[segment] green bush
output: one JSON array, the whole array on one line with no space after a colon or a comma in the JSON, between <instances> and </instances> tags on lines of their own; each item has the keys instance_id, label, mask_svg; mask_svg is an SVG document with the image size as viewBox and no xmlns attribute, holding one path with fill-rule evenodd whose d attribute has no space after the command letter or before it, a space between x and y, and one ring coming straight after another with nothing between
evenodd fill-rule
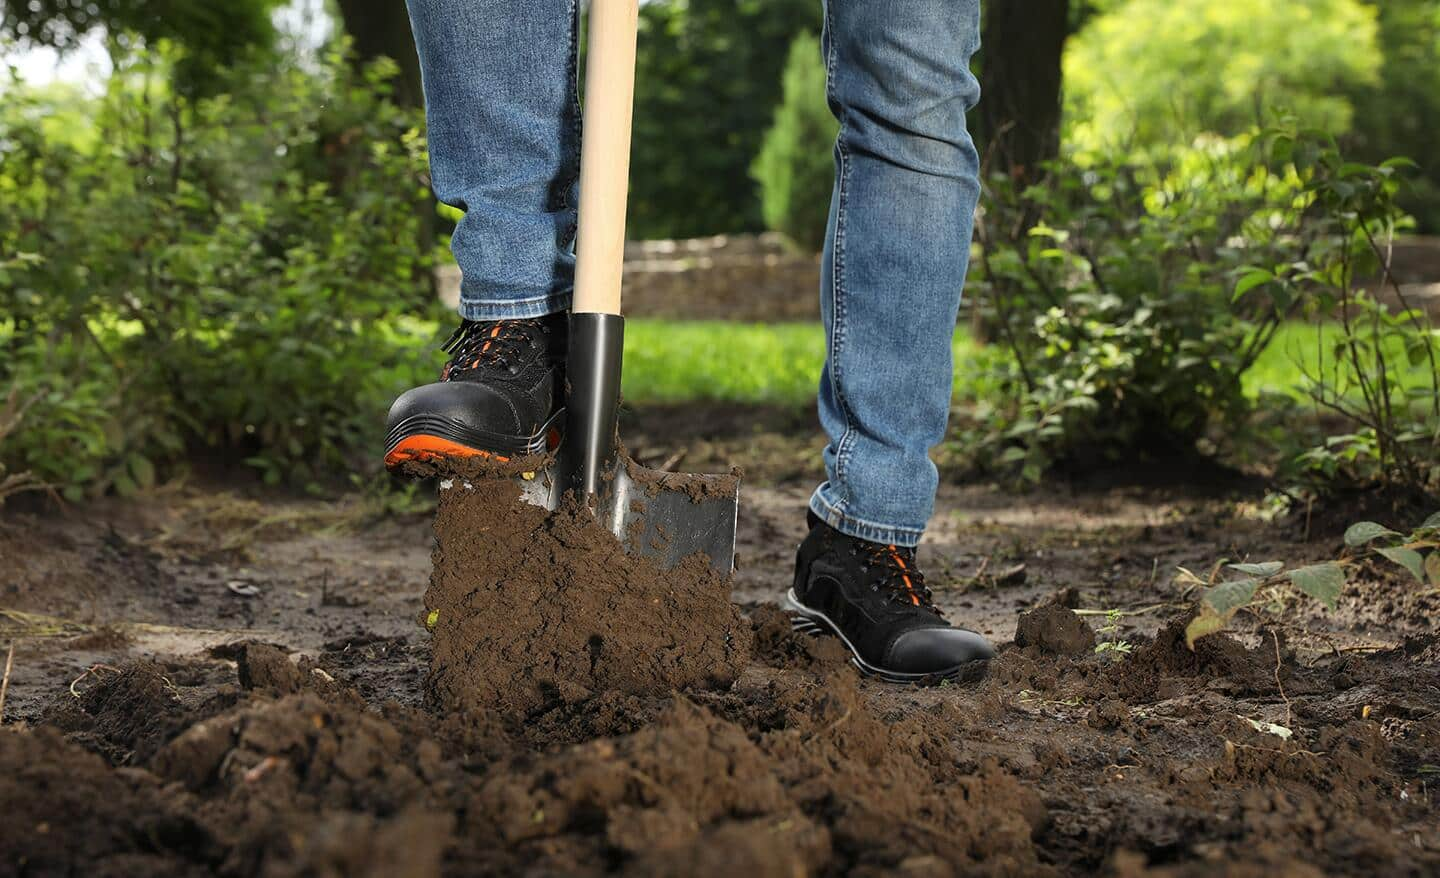
<instances>
[{"instance_id":1,"label":"green bush","mask_svg":"<svg viewBox=\"0 0 1440 878\"><path fill-rule=\"evenodd\" d=\"M839 127L826 103L826 72L817 38L804 32L792 42L783 77L783 98L751 171L761 188L762 210L767 227L788 237L796 246L812 253L821 249L835 176L831 148Z\"/></svg>"},{"instance_id":2,"label":"green bush","mask_svg":"<svg viewBox=\"0 0 1440 878\"><path fill-rule=\"evenodd\" d=\"M375 445L376 418L391 394L417 378L419 353L394 320L425 301L416 205L427 200L418 117L387 100L388 64L357 74L336 54L316 73L285 65L233 71L225 95L195 101L173 95L165 85L171 54L156 62L122 58L105 96L57 125L45 100L11 88L0 124L0 252L21 254L0 275L0 397L14 393L25 413L0 450L0 463L57 485L68 495L148 485L159 467L199 443L248 460L270 480L309 484L348 467L355 449Z\"/></svg>"},{"instance_id":3,"label":"green bush","mask_svg":"<svg viewBox=\"0 0 1440 878\"><path fill-rule=\"evenodd\" d=\"M1355 208L1321 196L1335 186L1343 191L1361 178L1325 136L1264 132L1228 140L1213 138L1156 164L1139 164L1132 158L1096 162L1088 168L1056 163L1047 182L1017 193L1005 178L993 180L979 227L983 245L971 289L980 295L990 329L1007 350L995 392L962 434L959 446L986 465L1012 466L1031 481L1059 460L1079 463L1216 452L1244 453L1266 424L1256 413L1283 414L1288 400L1277 398L1258 406L1241 381L1287 319L1327 317L1337 300L1339 278L1353 263L1358 235L1347 219Z\"/></svg>"},{"instance_id":4,"label":"green bush","mask_svg":"<svg viewBox=\"0 0 1440 878\"><path fill-rule=\"evenodd\" d=\"M1424 509L1440 492L1440 334L1426 310L1414 306L1391 275L1385 260L1394 233L1412 222L1399 208L1400 171L1414 167L1408 159L1392 159L1375 166L1345 161L1331 140L1317 149L1281 135L1271 142L1278 159L1293 162L1306 181L1304 196L1310 213L1329 228L1321 243L1303 261L1257 266L1244 273L1240 288L1260 290L1274 301L1304 301L1308 311L1332 316L1336 329L1328 335L1316 331L1315 344L1331 346L1327 364L1304 371L1303 389L1321 412L1341 418L1342 428L1296 458L1302 492L1323 496L1375 487ZM1356 286L1356 278L1378 276L1392 301L1380 302L1371 291Z\"/></svg>"}]
</instances>

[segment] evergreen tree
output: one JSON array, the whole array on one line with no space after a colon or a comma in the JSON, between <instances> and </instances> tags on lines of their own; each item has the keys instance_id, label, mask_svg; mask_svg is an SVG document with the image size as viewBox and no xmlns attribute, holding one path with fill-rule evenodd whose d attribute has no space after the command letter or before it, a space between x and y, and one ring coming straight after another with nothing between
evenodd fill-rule
<instances>
[{"instance_id":1,"label":"evergreen tree","mask_svg":"<svg viewBox=\"0 0 1440 878\"><path fill-rule=\"evenodd\" d=\"M796 246L811 252L818 251L822 245L833 184L833 143L839 126L826 104L826 74L817 37L807 32L801 34L792 42L783 75L782 99L751 170L760 187L763 217L768 228L785 234Z\"/></svg>"}]
</instances>

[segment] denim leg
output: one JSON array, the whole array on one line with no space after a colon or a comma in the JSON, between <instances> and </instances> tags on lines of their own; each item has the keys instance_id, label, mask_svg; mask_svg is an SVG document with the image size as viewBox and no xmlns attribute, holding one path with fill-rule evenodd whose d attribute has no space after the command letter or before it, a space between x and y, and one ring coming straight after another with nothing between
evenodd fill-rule
<instances>
[{"instance_id":1,"label":"denim leg","mask_svg":"<svg viewBox=\"0 0 1440 878\"><path fill-rule=\"evenodd\" d=\"M821 310L827 337L827 357L819 389L819 418L830 439L823 455L827 479L812 495L810 509L848 536L913 547L932 513L939 476L928 452L943 439L949 412L953 368L951 344L968 260L974 213L979 194L978 157L964 119L980 95L968 64L979 43L979 0L827 0L823 41L830 107L841 124L835 148L836 178L822 267Z\"/></svg>"},{"instance_id":2,"label":"denim leg","mask_svg":"<svg viewBox=\"0 0 1440 878\"><path fill-rule=\"evenodd\" d=\"M460 314L470 320L535 317L568 309L572 297L580 131L576 84L578 0L407 0L421 67L426 104L432 185L439 200L466 212L453 234L452 249L462 272Z\"/></svg>"}]
</instances>

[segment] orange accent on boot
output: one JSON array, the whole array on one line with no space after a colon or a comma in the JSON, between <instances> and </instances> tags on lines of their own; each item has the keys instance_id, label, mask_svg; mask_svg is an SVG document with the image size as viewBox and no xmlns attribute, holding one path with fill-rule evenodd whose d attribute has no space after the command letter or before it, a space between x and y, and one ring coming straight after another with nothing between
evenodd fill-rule
<instances>
[{"instance_id":1,"label":"orange accent on boot","mask_svg":"<svg viewBox=\"0 0 1440 878\"><path fill-rule=\"evenodd\" d=\"M906 572L902 573L902 578L905 584L907 592L913 605L920 606L920 600L914 589L913 583L908 573L908 568L905 564L903 558L894 544L887 547L891 552L894 558L901 570Z\"/></svg>"},{"instance_id":2,"label":"orange accent on boot","mask_svg":"<svg viewBox=\"0 0 1440 878\"><path fill-rule=\"evenodd\" d=\"M385 466L394 467L408 460L426 461L450 458L467 458L478 457L508 463L509 457L474 448L443 438L427 434L418 434L404 438L388 451L385 456Z\"/></svg>"}]
</instances>

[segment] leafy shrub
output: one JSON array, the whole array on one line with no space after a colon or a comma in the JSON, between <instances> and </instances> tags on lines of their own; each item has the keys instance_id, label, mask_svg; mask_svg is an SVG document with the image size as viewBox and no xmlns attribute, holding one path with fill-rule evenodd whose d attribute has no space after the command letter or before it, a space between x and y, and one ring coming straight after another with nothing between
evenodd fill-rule
<instances>
[{"instance_id":1,"label":"leafy shrub","mask_svg":"<svg viewBox=\"0 0 1440 878\"><path fill-rule=\"evenodd\" d=\"M1237 296L1264 294L1278 307L1302 302L1305 313L1328 316L1331 325L1315 325L1315 345L1329 348L1314 367L1303 368L1303 390L1322 413L1341 418L1342 428L1296 458L1301 491L1315 496L1372 487L1421 500L1440 491L1440 337L1426 311L1412 306L1389 272L1385 257L1394 232L1409 222L1396 203L1401 190L1400 172L1414 164L1406 159L1392 159L1375 166L1346 161L1331 139L1319 135L1298 139L1282 132L1268 140L1273 160L1290 163L1304 182L1300 197L1311 225L1323 232L1302 259L1247 267L1236 286ZM1379 274L1380 286L1392 292L1393 302L1381 302L1355 282Z\"/></svg>"},{"instance_id":2,"label":"leafy shrub","mask_svg":"<svg viewBox=\"0 0 1440 878\"><path fill-rule=\"evenodd\" d=\"M393 392L416 378L415 342L395 327L395 317L416 310L426 254L419 253L416 205L425 199L423 143L416 132L419 119L387 100L388 64L356 75L339 55L327 57L318 73L287 66L234 70L227 94L194 101L168 93L164 70L175 58L164 54L119 60L107 94L65 125L40 124L51 108L18 88L0 120L0 190L8 208L0 218L0 252L27 254L0 277L0 391L29 401L25 417L0 451L0 461L62 487L67 495L144 486L154 480L156 467L198 442L244 456L270 480L305 484L346 466L350 453L374 439L376 415Z\"/></svg>"},{"instance_id":3,"label":"leafy shrub","mask_svg":"<svg viewBox=\"0 0 1440 878\"><path fill-rule=\"evenodd\" d=\"M767 228L780 232L805 251L818 252L823 242L834 177L834 166L828 146L834 142L838 126L826 103L826 74L817 37L804 32L792 42L783 77L783 98L752 167L752 174L761 186L762 209Z\"/></svg>"},{"instance_id":4,"label":"leafy shrub","mask_svg":"<svg viewBox=\"0 0 1440 878\"><path fill-rule=\"evenodd\" d=\"M1299 259L1314 246L1317 234L1297 198L1301 185L1289 166L1267 163L1263 138L1253 135L1231 140L1209 139L1156 165L1114 159L1084 167L1056 163L1043 183L1020 192L1006 179L992 179L979 223L980 257L970 285L995 336L1011 355L1002 361L996 390L960 443L987 464L1011 465L1032 482L1059 459L1085 462L1194 453L1200 440L1238 436L1254 407L1240 380L1298 304L1248 298L1231 303L1237 272L1247 264Z\"/></svg>"},{"instance_id":5,"label":"leafy shrub","mask_svg":"<svg viewBox=\"0 0 1440 878\"><path fill-rule=\"evenodd\" d=\"M1356 287L1355 279L1373 270L1389 236L1405 221L1395 202L1403 159L1372 166L1346 161L1330 135L1279 127L1229 140L1209 139L1154 164L1129 159L1082 166L1055 165L1047 182L1018 193L1004 179L993 181L980 228L982 246L974 289L984 296L984 314L1010 356L1001 362L998 390L960 442L985 463L1015 465L1025 479L1036 480L1051 464L1220 451L1237 456L1281 448L1281 476L1318 495L1344 485L1398 487L1425 495L1440 483L1440 340L1423 311L1408 307L1398 285L1391 284L1400 307L1384 306ZM1242 377L1291 318L1308 320L1326 351L1296 390L1347 422L1344 431L1310 448L1308 435L1279 419L1294 413L1292 397L1279 395L1257 402L1244 392Z\"/></svg>"}]
</instances>

